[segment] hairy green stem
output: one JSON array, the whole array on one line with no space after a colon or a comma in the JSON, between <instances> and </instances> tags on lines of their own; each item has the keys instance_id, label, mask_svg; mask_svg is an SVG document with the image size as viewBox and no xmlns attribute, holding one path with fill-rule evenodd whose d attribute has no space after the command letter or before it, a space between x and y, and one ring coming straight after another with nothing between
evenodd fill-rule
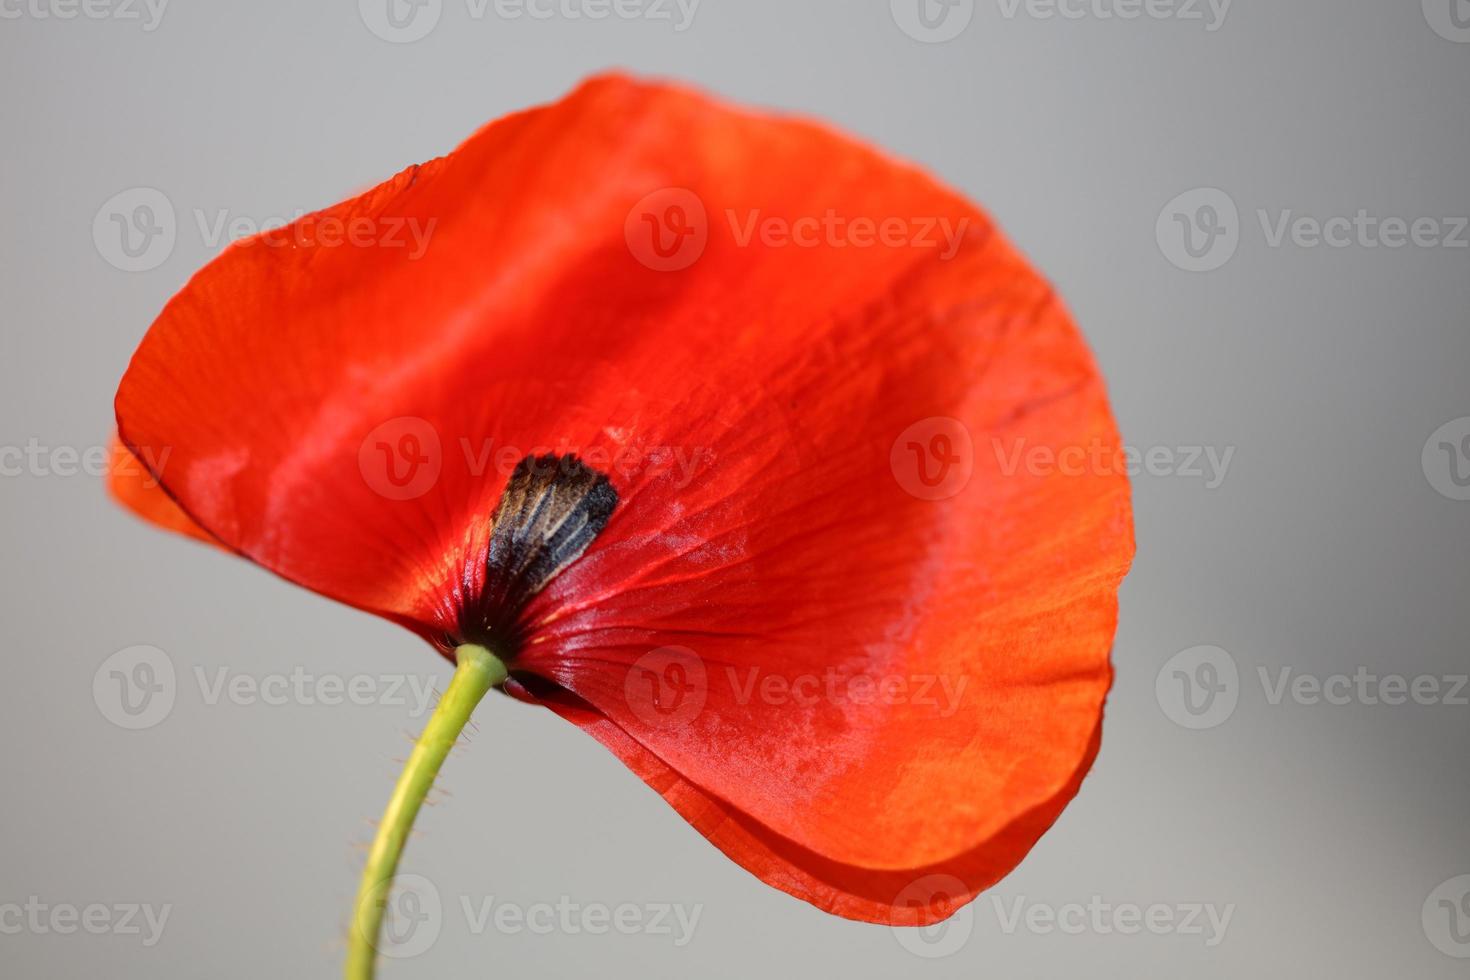
<instances>
[{"instance_id":1,"label":"hairy green stem","mask_svg":"<svg viewBox=\"0 0 1470 980\"><path fill-rule=\"evenodd\" d=\"M447 754L457 740L476 706L490 689L502 683L507 677L507 667L497 656L483 646L468 644L457 647L457 671L412 751L383 815L364 870L354 911L345 970L346 980L373 980L378 937L394 875L408 835L421 806Z\"/></svg>"}]
</instances>

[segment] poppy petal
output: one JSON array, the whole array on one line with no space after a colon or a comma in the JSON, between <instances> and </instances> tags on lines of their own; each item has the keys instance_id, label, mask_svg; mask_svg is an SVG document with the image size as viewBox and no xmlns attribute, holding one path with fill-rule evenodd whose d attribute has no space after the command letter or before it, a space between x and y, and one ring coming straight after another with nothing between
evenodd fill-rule
<instances>
[{"instance_id":1,"label":"poppy petal","mask_svg":"<svg viewBox=\"0 0 1470 980\"><path fill-rule=\"evenodd\" d=\"M1015 867L1076 793L1100 746L1100 723L1072 779L1051 799L1020 815L1000 833L966 852L931 867L894 870L859 867L834 861L778 835L737 808L703 792L603 716L555 689L532 695L525 687L512 684L509 690L524 701L544 705L597 739L665 800L706 839L761 880L830 913L853 919L903 926L928 926L947 918Z\"/></svg>"},{"instance_id":2,"label":"poppy petal","mask_svg":"<svg viewBox=\"0 0 1470 980\"><path fill-rule=\"evenodd\" d=\"M917 171L811 122L736 111L680 88L609 77L592 81L559 103L492 123L453 153L287 228L231 247L170 302L137 352L116 398L123 441L172 448L165 484L184 512L231 548L299 584L402 623L449 650L466 603L483 591L490 516L520 459L571 451L608 475L619 502L595 542L518 612L526 642L510 653L516 691L546 703L600 738L723 850L769 882L840 914L882 921L932 921L1012 868L1073 794L1096 751L1120 581L1133 554L1127 478L1113 462L1120 445L1094 361L1053 292L974 207ZM962 894L909 911L898 884L937 869L963 882Z\"/></svg>"},{"instance_id":3,"label":"poppy petal","mask_svg":"<svg viewBox=\"0 0 1470 980\"><path fill-rule=\"evenodd\" d=\"M109 453L109 466L107 472L107 487L113 497L138 517L161 528L212 544L219 544L211 535L196 524L165 491L159 479L125 446L114 437Z\"/></svg>"}]
</instances>

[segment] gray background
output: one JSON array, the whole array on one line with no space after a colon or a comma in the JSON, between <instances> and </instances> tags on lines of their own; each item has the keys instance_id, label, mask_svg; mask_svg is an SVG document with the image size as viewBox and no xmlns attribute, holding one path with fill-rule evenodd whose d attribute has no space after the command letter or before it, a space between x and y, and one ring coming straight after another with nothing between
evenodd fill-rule
<instances>
[{"instance_id":1,"label":"gray background","mask_svg":"<svg viewBox=\"0 0 1470 980\"><path fill-rule=\"evenodd\" d=\"M474 745L450 759L440 806L426 811L405 866L435 883L446 907L438 940L419 957L385 966L391 977L1104 976L1465 976L1467 963L1436 949L1433 890L1470 869L1470 709L1462 705L1271 703L1257 670L1445 677L1467 671L1470 504L1435 491L1420 453L1437 426L1470 415L1470 249L1270 246L1256 212L1414 218L1470 215L1470 45L1437 34L1417 0L1237 0L1216 31L1184 18L1045 18L980 0L965 31L943 44L904 34L885 3L703 0L688 30L652 20L472 17L463 0L445 0L437 28L414 44L375 37L352 2L189 2L168 6L155 30L121 18L0 19L0 221L0 446L86 449L106 442L116 381L159 306L217 249L199 233L195 210L256 221L326 204L453 145L488 118L559 94L604 65L693 80L735 99L813 113L920 162L985 205L1059 286L1097 351L1130 446L1234 448L1225 480L1143 473L1135 481L1139 557L1125 586L1104 752L1074 805L995 895L1004 908L1086 903L1234 907L1222 942L1178 928L1163 935L1005 927L989 894L914 954L889 929L834 919L761 884L716 852L602 748L550 714L496 698L480 711ZM0 476L5 671L0 700L0 903L171 905L160 942L129 934L0 933L0 972L9 977L209 978L336 975L361 852L419 719L404 704L208 703L194 674L408 674L445 681L450 669L405 632L292 587L251 566L142 526L107 503L97 478L46 462ZM667 934L472 933L458 897L512 902L676 903L701 909L693 940L678 948ZM165 650L179 677L173 711L145 731L117 727L92 695L94 674L112 653L140 643ZM156 269L123 272L93 240L93 219L113 195L142 185L162 191L177 211L177 243ZM1239 210L1237 252L1214 272L1182 272L1155 231L1167 201L1200 186L1223 189ZM1169 659L1203 643L1226 649L1239 669L1233 714L1197 731L1171 721Z\"/></svg>"}]
</instances>

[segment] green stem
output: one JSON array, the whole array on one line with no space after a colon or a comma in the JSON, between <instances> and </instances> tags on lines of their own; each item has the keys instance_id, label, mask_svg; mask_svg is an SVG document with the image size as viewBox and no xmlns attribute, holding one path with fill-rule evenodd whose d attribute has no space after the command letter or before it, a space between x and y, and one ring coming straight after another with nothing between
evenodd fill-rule
<instances>
[{"instance_id":1,"label":"green stem","mask_svg":"<svg viewBox=\"0 0 1470 980\"><path fill-rule=\"evenodd\" d=\"M356 901L345 970L346 980L373 980L377 941L388 895L405 843L419 810L443 762L484 695L507 678L507 668L499 658L483 646L468 644L457 647L457 670L413 750L398 781L383 816L367 860Z\"/></svg>"}]
</instances>

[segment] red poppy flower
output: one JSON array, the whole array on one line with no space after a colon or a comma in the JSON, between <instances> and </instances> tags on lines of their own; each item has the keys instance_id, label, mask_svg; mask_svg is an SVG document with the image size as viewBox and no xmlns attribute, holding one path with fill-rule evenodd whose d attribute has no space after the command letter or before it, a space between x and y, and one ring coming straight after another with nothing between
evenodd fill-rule
<instances>
[{"instance_id":1,"label":"red poppy flower","mask_svg":"<svg viewBox=\"0 0 1470 980\"><path fill-rule=\"evenodd\" d=\"M1098 748L1119 585L1133 552L1127 479L1108 460L1119 446L1097 367L1055 293L975 207L917 170L809 121L733 109L682 88L604 76L556 103L493 122L447 156L408 170L361 196L225 250L168 304L138 349L115 399L120 437L136 453L168 447L160 493L121 473L117 495L148 518L210 538L299 585L405 625L449 656L462 643L490 647L510 670L505 691L555 711L605 744L721 850L770 884L840 916L909 925L939 921L1013 868L1074 795ZM953 884L915 896L913 883L932 876Z\"/></svg>"}]
</instances>

